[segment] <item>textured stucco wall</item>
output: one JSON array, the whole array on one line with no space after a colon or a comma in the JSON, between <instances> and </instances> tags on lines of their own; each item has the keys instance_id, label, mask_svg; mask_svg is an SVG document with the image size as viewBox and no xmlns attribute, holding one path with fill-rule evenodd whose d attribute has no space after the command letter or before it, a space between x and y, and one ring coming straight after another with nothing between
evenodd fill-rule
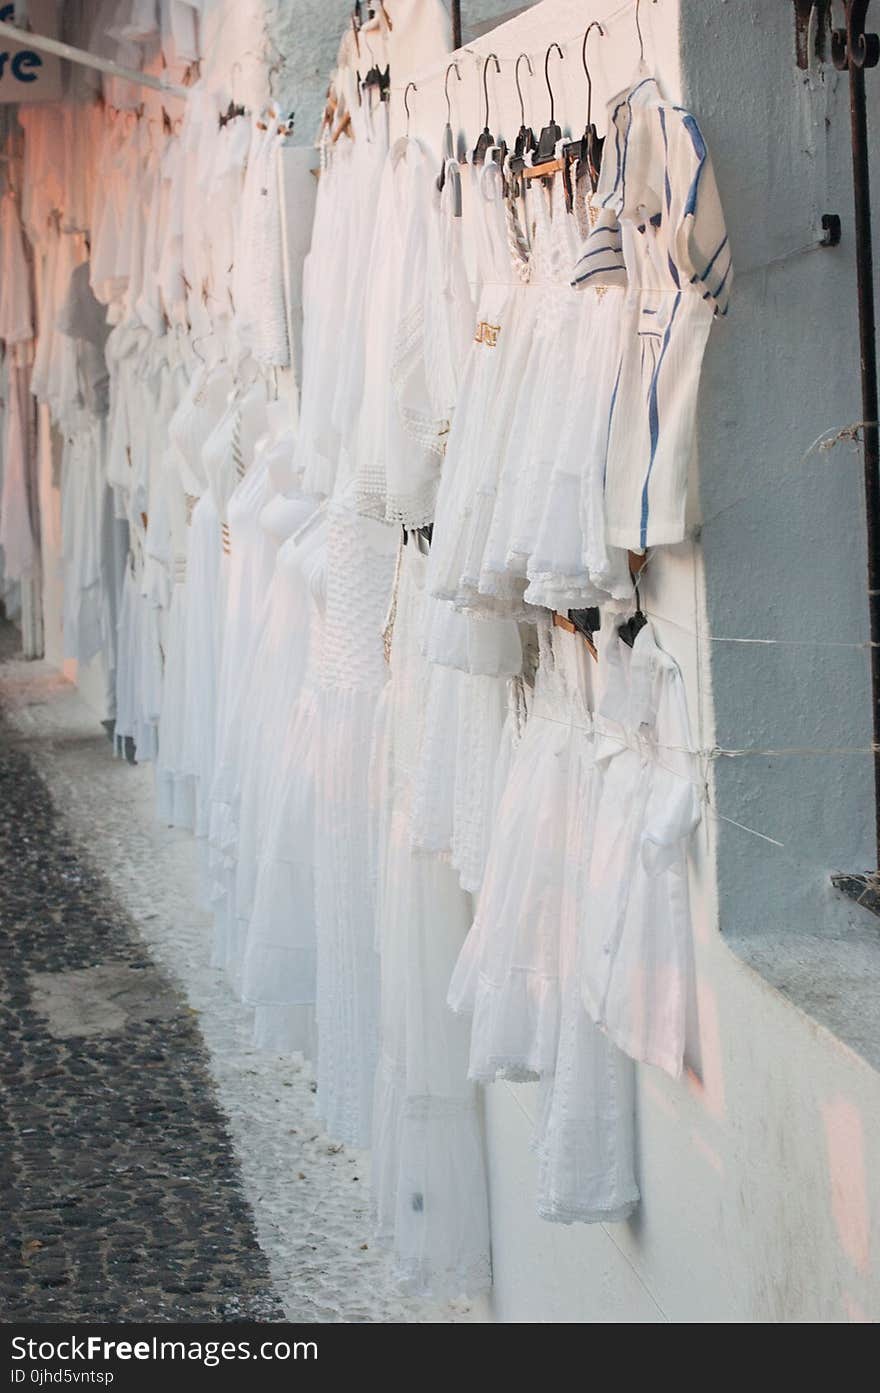
<instances>
[{"instance_id":1,"label":"textured stucco wall","mask_svg":"<svg viewBox=\"0 0 880 1393\"><path fill-rule=\"evenodd\" d=\"M860 451L848 442L809 452L814 440L860 420L860 406L848 90L848 78L828 64L806 75L795 67L792 7L753 0L683 0L682 39L687 101L698 113L715 160L724 197L738 278L730 321L710 341L700 413L700 482L709 630L715 636L778 639L774 646L712 643L711 660L716 739L721 747L865 749L871 738L867 651L866 551ZM827 941L876 931L876 922L830 889L829 871L876 866L872 842L873 788L869 755L753 756L716 762L716 798L721 813L785 844L780 848L724 823L718 830L718 884L722 931L758 952L765 936L823 934ZM826 210L842 215L842 246L803 253ZM866 77L876 151L880 81L875 70Z\"/></svg>"}]
</instances>

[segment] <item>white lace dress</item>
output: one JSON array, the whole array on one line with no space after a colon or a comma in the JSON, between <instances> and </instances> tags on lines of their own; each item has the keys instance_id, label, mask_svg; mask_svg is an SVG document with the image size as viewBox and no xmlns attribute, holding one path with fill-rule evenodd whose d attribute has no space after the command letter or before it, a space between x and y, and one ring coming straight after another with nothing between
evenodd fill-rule
<instances>
[{"instance_id":1,"label":"white lace dress","mask_svg":"<svg viewBox=\"0 0 880 1393\"><path fill-rule=\"evenodd\" d=\"M394 143L385 163L374 226L366 315L370 329L358 439L355 484L359 511L414 529L432 521L449 420L435 415L429 387L424 346L428 229L435 167L426 150L416 140L404 138Z\"/></svg>"},{"instance_id":2,"label":"white lace dress","mask_svg":"<svg viewBox=\"0 0 880 1393\"><path fill-rule=\"evenodd\" d=\"M233 419L232 456L238 481L226 507L225 530L220 526L229 549L225 556L226 575L223 655L219 683L215 765L209 825L209 869L215 926L215 961L238 972L239 956L235 941L234 854L241 775L240 761L242 728L251 696L252 663L257 644L260 624L278 547L260 525L261 512L273 491L268 462L274 446L273 431L286 432L288 409L285 403L260 404L258 396L254 406L257 422L265 410L268 428L249 452L241 406Z\"/></svg>"},{"instance_id":3,"label":"white lace dress","mask_svg":"<svg viewBox=\"0 0 880 1393\"><path fill-rule=\"evenodd\" d=\"M245 1001L255 1007L254 1036L257 1046L285 1053L299 1051L315 1059L316 944L314 863L316 854L314 793L318 756L315 734L316 702L314 655L319 651L326 599L327 536L322 514L318 514L282 546L278 556L272 597L273 609L285 626L283 637L284 666L272 675L281 685L273 700L279 717L271 722L274 775L267 785L251 915L247 926L242 992Z\"/></svg>"},{"instance_id":4,"label":"white lace dress","mask_svg":"<svg viewBox=\"0 0 880 1393\"><path fill-rule=\"evenodd\" d=\"M471 1077L488 1082L497 1077L541 1081L540 1120L535 1139L540 1162L537 1208L542 1217L563 1222L604 1222L625 1218L639 1199L634 1173L633 1072L624 1055L594 1026L581 1002L579 962L580 927L590 908L585 889L598 793L592 716L594 676L583 640L541 623L540 662L526 730L513 752L493 834L487 871L473 926L452 976L448 1001L455 1011L473 1012L469 1068Z\"/></svg>"},{"instance_id":5,"label":"white lace dress","mask_svg":"<svg viewBox=\"0 0 880 1393\"><path fill-rule=\"evenodd\" d=\"M201 364L168 426L186 498L187 532L186 574L186 628L183 655L186 669L182 685L186 693L185 717L180 737L180 767L175 773L192 778L195 800L194 831L203 838L208 832L214 745L214 727L218 662L217 637L217 597L222 544L219 517L209 490L201 458L202 445L225 413L234 383L224 362L212 368Z\"/></svg>"},{"instance_id":6,"label":"white lace dress","mask_svg":"<svg viewBox=\"0 0 880 1393\"><path fill-rule=\"evenodd\" d=\"M375 780L379 801L376 827L378 852L377 927L381 964L381 1041L376 1079L372 1177L380 1238L392 1247L399 1276L410 1286L443 1297L477 1293L490 1283L488 1209L480 1114L476 1087L467 1080L468 1024L445 1009L445 996L449 975L470 921L471 903L447 857L413 848L410 816L414 773L430 716L425 703L429 667L420 652L426 561L413 542L403 551L391 651L391 679L383 696L376 732Z\"/></svg>"},{"instance_id":7,"label":"white lace dress","mask_svg":"<svg viewBox=\"0 0 880 1393\"><path fill-rule=\"evenodd\" d=\"M296 516L287 515L290 537L279 545L279 535L266 533L277 550L271 578L257 623L258 635L244 697L239 754L240 785L236 804L234 840L226 853L234 863L235 940L247 958L251 941L250 926L254 908L260 864L266 848L268 823L280 773L279 754L291 715L300 697L309 649L310 625L315 622L310 605L305 600L294 558L297 524L304 527L315 512L314 501L299 499ZM261 511L260 524L264 529L269 504Z\"/></svg>"},{"instance_id":8,"label":"white lace dress","mask_svg":"<svg viewBox=\"0 0 880 1393\"><path fill-rule=\"evenodd\" d=\"M579 930L582 997L593 1019L628 1056L679 1077L684 1063L686 1027L693 991L693 947L688 895L687 848L701 815L699 766L691 745L683 678L674 660L657 645L650 624L639 631L632 650L615 639L613 622L602 646L605 678L595 756L603 775L594 825L583 919Z\"/></svg>"},{"instance_id":9,"label":"white lace dress","mask_svg":"<svg viewBox=\"0 0 880 1393\"><path fill-rule=\"evenodd\" d=\"M327 610L321 634L317 736L315 877L317 922L318 1113L331 1136L355 1145L369 1145L378 1031L379 966L375 942L374 877L369 835L370 799L370 749L377 702L387 677L381 633L391 591L399 534L394 526L357 515L346 501L334 498L327 506Z\"/></svg>"}]
</instances>

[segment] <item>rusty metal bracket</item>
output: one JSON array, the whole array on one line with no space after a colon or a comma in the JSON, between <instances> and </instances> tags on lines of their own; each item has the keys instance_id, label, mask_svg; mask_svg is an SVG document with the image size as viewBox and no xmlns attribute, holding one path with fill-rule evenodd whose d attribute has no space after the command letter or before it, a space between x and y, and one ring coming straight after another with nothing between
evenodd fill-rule
<instances>
[{"instance_id":1,"label":"rusty metal bracket","mask_svg":"<svg viewBox=\"0 0 880 1393\"><path fill-rule=\"evenodd\" d=\"M880 39L877 34L864 32L869 0L843 0L845 15L845 28L832 30L831 55L834 66L841 70L863 69L876 66L880 60Z\"/></svg>"}]
</instances>

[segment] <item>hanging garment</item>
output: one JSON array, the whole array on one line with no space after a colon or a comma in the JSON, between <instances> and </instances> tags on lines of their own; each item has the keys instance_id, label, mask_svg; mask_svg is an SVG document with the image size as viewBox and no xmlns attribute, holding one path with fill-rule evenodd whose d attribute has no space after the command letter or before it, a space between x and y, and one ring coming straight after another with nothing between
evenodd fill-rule
<instances>
[{"instance_id":1,"label":"hanging garment","mask_svg":"<svg viewBox=\"0 0 880 1393\"><path fill-rule=\"evenodd\" d=\"M314 514L314 501L299 499L295 517L288 514L288 538L266 533L277 555L259 619L257 643L244 697L251 696L242 713L238 766L240 788L231 809L231 836L224 853L234 866L235 940L245 955L243 994L257 1006L263 1004L264 978L247 961L260 955L254 944L266 935L285 937L289 923L282 900L271 895L272 871L264 871L264 863L286 855L281 813L277 829L270 825L283 769L279 753L292 748L289 725L295 717L308 756L293 785L311 810L313 763L317 756L314 717L321 615L323 611L324 531L318 525L302 558L306 570L300 571L297 533ZM311 886L312 874L313 817L311 812L298 829L305 860L303 872ZM314 938L314 904L300 930ZM314 895L307 889L297 901L304 906ZM255 914L258 891L261 899L259 916ZM311 582L304 590L304 574ZM259 518L264 527L265 508ZM278 1003L274 995L267 1004Z\"/></svg>"},{"instance_id":2,"label":"hanging garment","mask_svg":"<svg viewBox=\"0 0 880 1393\"><path fill-rule=\"evenodd\" d=\"M514 404L521 388L537 300L528 291L529 264L518 243L509 236L503 171L493 151L483 166L474 167L470 185L463 183L466 216L471 214L477 245L478 308L476 324L448 440L437 504L435 526L428 571L430 592L463 608L491 614L497 609L490 597L479 595L480 568L495 501L498 477L510 438Z\"/></svg>"},{"instance_id":3,"label":"hanging garment","mask_svg":"<svg viewBox=\"0 0 880 1393\"><path fill-rule=\"evenodd\" d=\"M685 1045L685 1024L693 970L686 856L689 839L700 818L698 768L691 747L683 679L673 659L657 646L650 624L639 631L631 650L619 640L611 614L604 620L601 659L606 676L599 716L596 759L602 773L583 908L581 966L584 1002L593 1018L616 1044L635 1060L657 1065L676 1078L682 1071Z\"/></svg>"},{"instance_id":4,"label":"hanging garment","mask_svg":"<svg viewBox=\"0 0 880 1393\"><path fill-rule=\"evenodd\" d=\"M156 765L156 790L158 817L169 825L193 829L195 817L195 776L185 770L183 751L186 713L189 707L187 692L187 611L186 563L188 534L187 502L175 445L170 442L163 458L164 494L169 530L171 592L167 622L158 754ZM180 382L181 398L186 387Z\"/></svg>"},{"instance_id":5,"label":"hanging garment","mask_svg":"<svg viewBox=\"0 0 880 1393\"><path fill-rule=\"evenodd\" d=\"M611 1222L626 1218L639 1199L634 1173L633 1065L595 1026L580 999L580 928L590 905L584 894L599 792L592 714L594 677L583 641L543 623L540 629L540 661L525 731L512 752L474 922L451 979L448 1002L457 1011L473 1012L469 1070L472 1078L540 1080L541 1092L535 1144L539 1159L538 1214L555 1222Z\"/></svg>"},{"instance_id":6,"label":"hanging garment","mask_svg":"<svg viewBox=\"0 0 880 1393\"><path fill-rule=\"evenodd\" d=\"M495 606L521 614L525 572L535 544L541 511L558 445L568 414L572 380L578 370L587 371L587 363L577 364L574 353L579 318L590 308L589 301L574 294L569 283L574 248L574 222L567 210L561 173L548 180L533 180L527 187L524 204L529 251L527 356L519 371L509 434L498 471L490 520L479 565L479 592L494 599Z\"/></svg>"},{"instance_id":7,"label":"hanging garment","mask_svg":"<svg viewBox=\"0 0 880 1393\"><path fill-rule=\"evenodd\" d=\"M490 1284L488 1206L477 1090L467 1079L467 1024L445 1010L445 994L451 969L467 930L472 907L446 857L413 849L410 831L412 778L424 727L427 666L419 651L426 561L413 543L403 551L391 650L391 678L382 699L376 732L375 781L379 798L378 818L377 942L381 961L381 1035L376 1080L372 1176L380 1237L392 1247L399 1276L415 1289L443 1296L477 1293Z\"/></svg>"},{"instance_id":8,"label":"hanging garment","mask_svg":"<svg viewBox=\"0 0 880 1393\"><path fill-rule=\"evenodd\" d=\"M364 402L359 425L356 471L357 502L360 511L413 529L432 522L448 420L435 416L428 383L424 347L424 304L431 188L435 173L433 163L419 142L405 137L395 143L387 158L380 188L374 231L365 322L369 328L369 347L364 378Z\"/></svg>"},{"instance_id":9,"label":"hanging garment","mask_svg":"<svg viewBox=\"0 0 880 1393\"><path fill-rule=\"evenodd\" d=\"M274 776L268 785L251 915L247 928L242 985L243 1000L254 1006L254 1039L257 1046L287 1053L301 1051L314 1060L317 955L314 858L322 852L315 839L314 794L318 752L316 741L316 693L310 656L318 649L326 599L326 528L320 514L280 548L272 599L275 612L282 615L286 633L280 636L283 667L279 664L271 676L279 685L272 700L280 718L271 723L278 732L271 755ZM268 624L278 622L273 613Z\"/></svg>"},{"instance_id":10,"label":"hanging garment","mask_svg":"<svg viewBox=\"0 0 880 1393\"><path fill-rule=\"evenodd\" d=\"M34 403L30 391L30 367L7 363L6 409L3 413L3 435L2 448L3 468L0 492L0 547L3 557L3 573L6 581L36 579L39 573L40 555L38 503L36 488L36 459L37 441Z\"/></svg>"},{"instance_id":11,"label":"hanging garment","mask_svg":"<svg viewBox=\"0 0 880 1393\"><path fill-rule=\"evenodd\" d=\"M321 639L316 739L318 751L315 792L315 879L317 938L318 1113L330 1135L353 1145L369 1145L378 1031L378 961L375 944L374 873L370 842L370 748L377 702L387 677L381 632L391 590L399 533L393 526L357 515L345 499L334 499L327 506L327 605Z\"/></svg>"},{"instance_id":12,"label":"hanging garment","mask_svg":"<svg viewBox=\"0 0 880 1393\"><path fill-rule=\"evenodd\" d=\"M0 338L8 349L30 342L34 336L31 296L31 271L27 258L16 196L8 189L0 198Z\"/></svg>"},{"instance_id":13,"label":"hanging garment","mask_svg":"<svg viewBox=\"0 0 880 1393\"><path fill-rule=\"evenodd\" d=\"M72 272L67 293L56 318L56 327L59 334L68 336L76 341L79 400L82 409L91 416L105 417L109 410L109 373L106 361L105 350L109 333L106 309L95 297L90 284L90 263L83 260Z\"/></svg>"},{"instance_id":14,"label":"hanging garment","mask_svg":"<svg viewBox=\"0 0 880 1393\"><path fill-rule=\"evenodd\" d=\"M559 1037L560 964L559 922L565 886L565 820L575 722L589 726L592 718L582 696L583 645L562 642L544 619L539 628L540 660L530 718L515 754L494 825L485 875L472 927L454 970L448 1000L454 1010L473 1013L469 1068L470 1078L488 1082L499 1076L534 1079L554 1073Z\"/></svg>"},{"instance_id":15,"label":"hanging garment","mask_svg":"<svg viewBox=\"0 0 880 1393\"><path fill-rule=\"evenodd\" d=\"M256 362L273 367L287 367L290 362L290 347L288 339L288 313L284 290L286 275L284 264L285 249L282 234L280 155L282 137L278 135L279 113L273 109L268 114L266 131L249 157L242 196L244 213L239 226L239 244L235 252L237 273L234 288L235 320L240 341L251 353Z\"/></svg>"},{"instance_id":16,"label":"hanging garment","mask_svg":"<svg viewBox=\"0 0 880 1393\"><path fill-rule=\"evenodd\" d=\"M636 550L682 541L686 534L687 485L696 442L696 407L703 356L713 318L727 313L732 279L731 255L712 163L697 123L690 113L663 100L655 79L647 77L609 104L609 130L598 193L600 214L574 270L574 284L583 287L626 286L618 368L609 415L605 493L608 545Z\"/></svg>"}]
</instances>

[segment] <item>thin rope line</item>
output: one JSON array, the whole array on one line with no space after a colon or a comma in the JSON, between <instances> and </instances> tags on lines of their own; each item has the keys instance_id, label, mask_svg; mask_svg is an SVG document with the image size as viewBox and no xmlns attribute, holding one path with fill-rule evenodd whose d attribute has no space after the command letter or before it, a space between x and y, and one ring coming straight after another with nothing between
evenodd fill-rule
<instances>
[{"instance_id":1,"label":"thin rope line","mask_svg":"<svg viewBox=\"0 0 880 1393\"><path fill-rule=\"evenodd\" d=\"M851 650L869 650L880 645L880 643L869 640L858 642L852 642L816 639L794 640L758 637L742 637L706 634L699 634L697 630L689 627L670 617L649 609L643 609L644 613L657 622L667 624L696 639L702 638L706 642L742 645L799 647L813 648L818 647L839 648ZM647 568L647 564L643 569L642 575Z\"/></svg>"},{"instance_id":2,"label":"thin rope line","mask_svg":"<svg viewBox=\"0 0 880 1393\"><path fill-rule=\"evenodd\" d=\"M714 760L721 758L808 756L824 757L858 755L872 755L880 752L880 744L874 743L861 747L838 746L826 747L795 746L789 747L732 747L710 746L702 748L651 740L639 741L636 737L632 743L596 721L589 725L570 720L565 720L533 710L528 719L538 719L570 729L592 734L639 753L649 750L660 750L688 755L698 759ZM668 771L685 780L687 776L669 767ZM665 768L660 761L652 761Z\"/></svg>"},{"instance_id":3,"label":"thin rope line","mask_svg":"<svg viewBox=\"0 0 880 1393\"><path fill-rule=\"evenodd\" d=\"M657 759L650 759L649 762L680 779L684 783L689 783L695 789L701 806L717 819L727 823L781 849L786 849L786 844L771 836L720 813L711 800L707 776L700 782L688 776ZM572 721L562 721L533 710L529 716L529 721L537 719L556 724L568 729L577 729L599 734L624 748L632 748L628 742L610 733L595 727L582 726ZM679 749L699 759L701 752L673 746L653 745L654 749Z\"/></svg>"},{"instance_id":4,"label":"thin rope line","mask_svg":"<svg viewBox=\"0 0 880 1393\"><path fill-rule=\"evenodd\" d=\"M694 530L695 538L702 529L722 516L732 509L761 495L770 489L780 488L800 477L801 468L816 450L826 451L845 441L858 445L859 441L858 432L868 425L877 424L873 422L859 421L837 429L831 428L817 437L802 455L796 467L775 480L769 480L758 488L726 504L697 524ZM852 455L855 460L860 457L860 451L853 449Z\"/></svg>"}]
</instances>

